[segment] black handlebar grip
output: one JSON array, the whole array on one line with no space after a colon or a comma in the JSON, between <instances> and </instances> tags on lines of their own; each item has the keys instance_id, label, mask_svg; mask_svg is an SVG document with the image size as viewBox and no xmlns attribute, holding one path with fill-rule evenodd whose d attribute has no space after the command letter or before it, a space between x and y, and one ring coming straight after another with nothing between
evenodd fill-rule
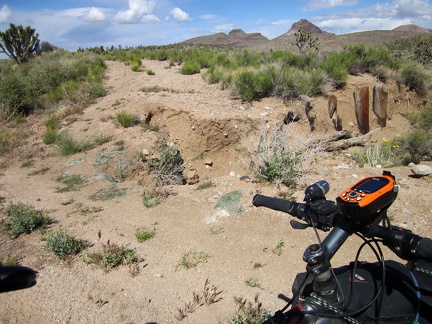
<instances>
[{"instance_id":1,"label":"black handlebar grip","mask_svg":"<svg viewBox=\"0 0 432 324\"><path fill-rule=\"evenodd\" d=\"M30 268L22 266L16 265L14 266L0 266L0 293L10 291L28 288L36 284L36 271Z\"/></svg>"},{"instance_id":2,"label":"black handlebar grip","mask_svg":"<svg viewBox=\"0 0 432 324\"><path fill-rule=\"evenodd\" d=\"M419 258L429 262L432 262L432 240L428 238L422 238L418 243L416 251L416 256L420 257Z\"/></svg>"},{"instance_id":3,"label":"black handlebar grip","mask_svg":"<svg viewBox=\"0 0 432 324\"><path fill-rule=\"evenodd\" d=\"M297 203L293 201L278 198L270 197L262 195L257 194L253 198L252 202L254 206L259 207L261 206L269 208L277 211L281 211L295 216L298 216L293 213L293 208Z\"/></svg>"}]
</instances>

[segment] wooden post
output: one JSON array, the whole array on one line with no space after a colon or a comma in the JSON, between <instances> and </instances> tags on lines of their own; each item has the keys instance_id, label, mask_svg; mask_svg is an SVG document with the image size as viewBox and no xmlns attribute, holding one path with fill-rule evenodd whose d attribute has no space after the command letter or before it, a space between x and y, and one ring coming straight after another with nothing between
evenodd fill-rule
<instances>
[{"instance_id":1,"label":"wooden post","mask_svg":"<svg viewBox=\"0 0 432 324\"><path fill-rule=\"evenodd\" d=\"M380 127L385 127L386 125L387 115L388 93L387 89L384 84L379 84L374 87L373 92L373 111L377 117L378 119L378 123Z\"/></svg>"},{"instance_id":2,"label":"wooden post","mask_svg":"<svg viewBox=\"0 0 432 324\"><path fill-rule=\"evenodd\" d=\"M337 99L335 95L330 95L328 101L328 112L329 116L331 119L334 126L337 131L341 131L342 129L342 122L337 112Z\"/></svg>"},{"instance_id":3,"label":"wooden post","mask_svg":"<svg viewBox=\"0 0 432 324\"><path fill-rule=\"evenodd\" d=\"M356 88L354 92L354 97L355 113L358 125L359 131L361 134L365 134L369 132L370 128L369 123L369 87L362 87L360 88Z\"/></svg>"}]
</instances>

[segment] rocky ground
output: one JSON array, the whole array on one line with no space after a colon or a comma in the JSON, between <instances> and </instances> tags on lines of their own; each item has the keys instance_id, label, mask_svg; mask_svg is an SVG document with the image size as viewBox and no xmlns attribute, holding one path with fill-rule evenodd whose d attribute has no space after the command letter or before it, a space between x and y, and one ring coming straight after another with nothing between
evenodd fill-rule
<instances>
[{"instance_id":1,"label":"rocky ground","mask_svg":"<svg viewBox=\"0 0 432 324\"><path fill-rule=\"evenodd\" d=\"M0 173L0 196L2 209L12 202L23 202L31 205L58 221L49 228L55 230L61 227L77 238L88 240L93 246L71 260L61 261L45 248L44 233L38 232L13 239L0 234L0 257L18 256L20 263L38 271L37 284L29 289L1 294L0 299L0 323L176 323L179 318L179 309L190 309L183 323L227 323L236 311L235 297L252 301L257 294L264 307L273 313L286 303L277 297L280 293L290 296L294 275L306 268L301 256L307 246L318 241L312 229L296 230L290 228L290 215L252 206L251 201L255 193L274 196L288 189L240 179L243 175L255 178L245 170L245 146L254 146L254 131L266 124L272 126L281 121L291 111L303 111L304 104L299 101L289 102L271 98L248 104L232 98L228 90L221 90L218 85L209 85L198 75L182 76L175 67L167 69L166 62L144 61L145 67L154 71L155 75L132 72L130 68L119 62L107 62L106 83L109 93L79 115L65 121L64 126L77 140L99 135L112 136L112 141L85 152L66 157L59 155L55 148L44 145L41 138L45 128L39 123L31 124L34 134L26 149L40 152L30 165L23 166L19 158ZM140 153L154 151L154 143L163 135L179 148L187 166L186 172L193 171L199 178L199 183L164 187L168 197L157 207L145 208L141 195L150 182L148 173L139 162ZM410 166L390 168L400 187L399 196L388 212L394 223L411 229L420 235L430 235L432 226L430 220L431 204L427 194L431 182L429 177L413 178ZM344 189L365 176L382 174L382 169L370 166L358 167L347 152L317 154L305 170L298 189L290 193L292 199L302 200L305 185L325 178L332 186L326 198L333 199ZM374 133L371 140L381 141L407 131L410 127L403 114L418 108L418 100L413 93L389 84L390 118L386 127ZM109 271L86 261L89 253L100 251L108 241L135 250L141 259L138 268L123 266ZM327 115L327 97L313 98L316 126L312 133L305 117L291 126L293 144L299 145L311 138L319 138L335 132ZM350 78L347 88L333 92L338 100L338 110L344 128L356 133L356 122L353 109L353 89L358 86L374 86L377 82L373 77L364 75ZM124 110L157 127L157 131L148 130L139 125L123 129L112 117L118 110ZM359 238L351 237L334 258L333 266L343 265L354 258L359 242ZM234 191L242 193L235 212L215 207L222 196ZM64 175L82 175L86 182L74 190L61 190L64 186L58 179ZM189 253L207 255L195 268L186 269L181 258ZM208 289L219 293L217 299L192 308L194 293L208 297ZM155 230L155 237L140 244L135 237L137 229ZM199 184L210 181L215 185L198 191ZM361 258L373 261L372 253L366 251ZM388 259L396 258L391 252L384 250ZM376 128L376 120L372 117L371 128ZM108 197L108 192L121 193Z\"/></svg>"}]
</instances>

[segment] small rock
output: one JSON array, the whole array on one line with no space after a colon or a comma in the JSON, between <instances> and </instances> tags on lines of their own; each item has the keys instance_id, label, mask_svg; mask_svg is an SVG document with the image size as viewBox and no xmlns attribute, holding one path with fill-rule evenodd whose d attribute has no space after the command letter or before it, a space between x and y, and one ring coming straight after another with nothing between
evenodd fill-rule
<instances>
[{"instance_id":1,"label":"small rock","mask_svg":"<svg viewBox=\"0 0 432 324\"><path fill-rule=\"evenodd\" d=\"M213 166L213 161L208 159L204 161L204 164L207 166Z\"/></svg>"},{"instance_id":2,"label":"small rock","mask_svg":"<svg viewBox=\"0 0 432 324\"><path fill-rule=\"evenodd\" d=\"M232 171L231 171L229 175L233 177L239 178L240 177L236 172Z\"/></svg>"},{"instance_id":3,"label":"small rock","mask_svg":"<svg viewBox=\"0 0 432 324\"><path fill-rule=\"evenodd\" d=\"M186 175L186 182L191 185L191 184L195 184L199 182L199 176L197 170L193 169L192 169L188 171Z\"/></svg>"},{"instance_id":4,"label":"small rock","mask_svg":"<svg viewBox=\"0 0 432 324\"><path fill-rule=\"evenodd\" d=\"M423 176L427 176L431 174L432 172L432 168L426 165L422 165L418 164L420 165L416 165L411 168L412 173L416 176L420 176L419 177Z\"/></svg>"},{"instance_id":5,"label":"small rock","mask_svg":"<svg viewBox=\"0 0 432 324\"><path fill-rule=\"evenodd\" d=\"M251 180L252 179L248 176L241 176L240 179L242 181L250 182Z\"/></svg>"},{"instance_id":6,"label":"small rock","mask_svg":"<svg viewBox=\"0 0 432 324\"><path fill-rule=\"evenodd\" d=\"M149 150L148 149L144 149L143 148L142 153L144 156L149 156L150 154Z\"/></svg>"}]
</instances>

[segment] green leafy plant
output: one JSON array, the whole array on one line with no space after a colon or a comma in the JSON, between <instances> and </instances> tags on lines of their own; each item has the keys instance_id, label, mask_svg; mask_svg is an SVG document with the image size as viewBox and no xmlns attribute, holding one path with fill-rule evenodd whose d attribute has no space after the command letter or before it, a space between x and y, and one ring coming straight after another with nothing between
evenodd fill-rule
<instances>
[{"instance_id":1,"label":"green leafy plant","mask_svg":"<svg viewBox=\"0 0 432 324\"><path fill-rule=\"evenodd\" d=\"M142 199L143 203L146 208L151 208L156 206L160 204L162 200L162 197L156 188L149 188L145 189L142 195Z\"/></svg>"},{"instance_id":2,"label":"green leafy plant","mask_svg":"<svg viewBox=\"0 0 432 324\"><path fill-rule=\"evenodd\" d=\"M1 224L5 233L12 237L17 237L23 234L29 234L39 228L41 228L54 222L51 218L43 216L41 212L36 210L34 207L23 203L10 203L6 208L6 215L9 217Z\"/></svg>"},{"instance_id":3,"label":"green leafy plant","mask_svg":"<svg viewBox=\"0 0 432 324\"><path fill-rule=\"evenodd\" d=\"M258 278L252 277L251 278L247 278L245 281L245 284L250 287L253 288L260 288L261 286L261 285Z\"/></svg>"},{"instance_id":4,"label":"green leafy plant","mask_svg":"<svg viewBox=\"0 0 432 324\"><path fill-rule=\"evenodd\" d=\"M186 269L191 269L196 267L201 263L206 262L209 257L210 256L206 253L202 251L192 251L187 253L182 256L180 261L179 262L178 267L182 267Z\"/></svg>"},{"instance_id":5,"label":"green leafy plant","mask_svg":"<svg viewBox=\"0 0 432 324\"><path fill-rule=\"evenodd\" d=\"M63 188L58 190L58 192L66 192L76 190L85 183L86 180L80 175L76 175L62 174L56 180L67 186Z\"/></svg>"},{"instance_id":6,"label":"green leafy plant","mask_svg":"<svg viewBox=\"0 0 432 324\"><path fill-rule=\"evenodd\" d=\"M58 258L63 259L71 255L75 255L79 253L89 246L89 242L85 240L80 240L73 237L69 235L66 231L60 228L56 231L50 231L47 238L46 243L47 248L57 256Z\"/></svg>"},{"instance_id":7,"label":"green leafy plant","mask_svg":"<svg viewBox=\"0 0 432 324\"><path fill-rule=\"evenodd\" d=\"M92 253L88 254L87 258L87 262L101 265L109 269L117 267L123 264L137 264L140 260L135 250L131 249L128 249L123 246L113 243L108 240L106 244L103 244L102 249L102 253Z\"/></svg>"},{"instance_id":8,"label":"green leafy plant","mask_svg":"<svg viewBox=\"0 0 432 324\"><path fill-rule=\"evenodd\" d=\"M207 189L213 187L215 187L215 183L211 180L207 181L206 181L199 184L195 190L202 190Z\"/></svg>"},{"instance_id":9,"label":"green leafy plant","mask_svg":"<svg viewBox=\"0 0 432 324\"><path fill-rule=\"evenodd\" d=\"M273 253L279 256L282 254L285 244L283 240L279 240L275 247L272 250Z\"/></svg>"},{"instance_id":10,"label":"green leafy plant","mask_svg":"<svg viewBox=\"0 0 432 324\"><path fill-rule=\"evenodd\" d=\"M20 258L16 255L11 255L13 256L1 257L0 258L0 266L6 266L17 265Z\"/></svg>"},{"instance_id":11,"label":"green leafy plant","mask_svg":"<svg viewBox=\"0 0 432 324\"><path fill-rule=\"evenodd\" d=\"M154 230L149 230L139 229L135 232L135 236L138 241L139 242L141 243L146 241L152 238L156 235L156 231Z\"/></svg>"},{"instance_id":12,"label":"green leafy plant","mask_svg":"<svg viewBox=\"0 0 432 324\"><path fill-rule=\"evenodd\" d=\"M103 188L99 190L94 194L89 197L90 199L95 201L99 200L104 201L114 199L118 199L124 197L127 193L126 189L122 188L118 188L114 185L107 188Z\"/></svg>"}]
</instances>

